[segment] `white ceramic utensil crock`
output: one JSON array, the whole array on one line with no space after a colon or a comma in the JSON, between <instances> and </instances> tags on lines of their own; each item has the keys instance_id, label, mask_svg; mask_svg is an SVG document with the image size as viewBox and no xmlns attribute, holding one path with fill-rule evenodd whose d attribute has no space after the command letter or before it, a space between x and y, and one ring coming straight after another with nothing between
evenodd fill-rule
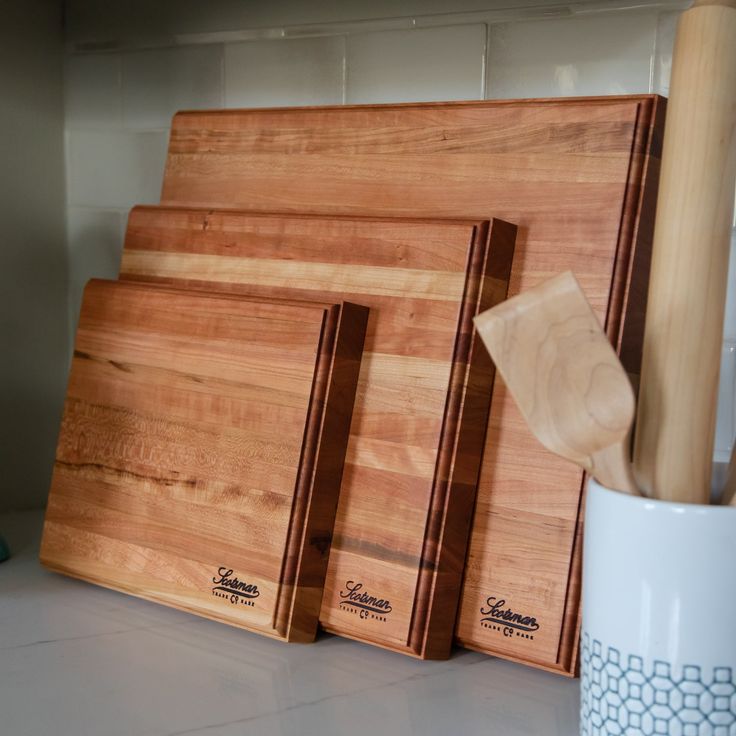
<instances>
[{"instance_id":1,"label":"white ceramic utensil crock","mask_svg":"<svg viewBox=\"0 0 736 736\"><path fill-rule=\"evenodd\" d=\"M583 587L583 627L581 653L581 736L650 736L736 736L736 508L655 501L606 489L590 479L586 504Z\"/></svg>"}]
</instances>

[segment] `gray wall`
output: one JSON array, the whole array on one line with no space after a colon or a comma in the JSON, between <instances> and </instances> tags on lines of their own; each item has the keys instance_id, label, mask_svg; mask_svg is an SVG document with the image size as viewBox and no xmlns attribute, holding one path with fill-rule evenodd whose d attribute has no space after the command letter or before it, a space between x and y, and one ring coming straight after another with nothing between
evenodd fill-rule
<instances>
[{"instance_id":1,"label":"gray wall","mask_svg":"<svg viewBox=\"0 0 736 736\"><path fill-rule=\"evenodd\" d=\"M51 0L1 0L0 48L0 284L0 510L28 508L42 504L46 496L67 371L69 335L67 299L67 262L64 234L64 189L61 4Z\"/></svg>"}]
</instances>

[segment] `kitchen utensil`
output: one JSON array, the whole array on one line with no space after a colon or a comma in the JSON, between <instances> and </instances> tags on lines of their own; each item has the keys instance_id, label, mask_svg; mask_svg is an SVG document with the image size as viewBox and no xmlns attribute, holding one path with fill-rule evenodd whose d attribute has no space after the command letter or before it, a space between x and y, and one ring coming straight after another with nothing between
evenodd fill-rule
<instances>
[{"instance_id":1,"label":"kitchen utensil","mask_svg":"<svg viewBox=\"0 0 736 736\"><path fill-rule=\"evenodd\" d=\"M676 37L662 163L662 177L658 198L634 453L635 475L644 493L667 501L709 503L716 409L736 168L736 2L698 2L681 16Z\"/></svg>"},{"instance_id":2,"label":"kitchen utensil","mask_svg":"<svg viewBox=\"0 0 736 736\"><path fill-rule=\"evenodd\" d=\"M257 215L240 212L137 207L130 216L122 264L122 278L170 280L192 287L220 288L286 297L357 300L371 308L364 357L338 510L320 621L329 630L420 657L441 658L449 656L494 371L484 349L473 339L472 316L505 298L516 228L500 221L407 221L386 219Z\"/></svg>"},{"instance_id":3,"label":"kitchen utensil","mask_svg":"<svg viewBox=\"0 0 736 736\"><path fill-rule=\"evenodd\" d=\"M92 281L85 290L43 533L40 560L50 569L287 641L311 641L315 634L368 312L357 305L264 301L140 284Z\"/></svg>"},{"instance_id":4,"label":"kitchen utensil","mask_svg":"<svg viewBox=\"0 0 736 736\"><path fill-rule=\"evenodd\" d=\"M249 210L381 216L466 217L488 218L490 212L520 225L509 293L520 293L559 271L573 269L628 372L638 375L664 103L654 95L563 100L516 100L371 106L193 112L178 114L173 121L162 199L171 204L238 207ZM534 439L503 386L494 386L456 637L465 646L569 674L575 671L579 628L582 470L548 452ZM481 625L480 609L490 595L497 595L535 615L542 625L534 640L507 638Z\"/></svg>"},{"instance_id":5,"label":"kitchen utensil","mask_svg":"<svg viewBox=\"0 0 736 736\"><path fill-rule=\"evenodd\" d=\"M638 493L633 477L629 457L630 432L635 412L635 399L629 380L573 274L566 272L479 315L473 322L534 436L552 452L577 464L606 486L634 494Z\"/></svg>"}]
</instances>

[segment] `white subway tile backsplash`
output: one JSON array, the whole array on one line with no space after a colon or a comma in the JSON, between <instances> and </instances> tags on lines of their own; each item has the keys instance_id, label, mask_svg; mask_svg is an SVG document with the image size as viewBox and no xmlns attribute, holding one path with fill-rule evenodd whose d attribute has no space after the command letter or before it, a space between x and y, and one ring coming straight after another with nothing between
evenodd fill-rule
<instances>
[{"instance_id":1,"label":"white subway tile backsplash","mask_svg":"<svg viewBox=\"0 0 736 736\"><path fill-rule=\"evenodd\" d=\"M139 129L168 128L174 113L182 109L222 108L222 45L193 45L171 48L129 52L124 55L122 61L123 111L125 127Z\"/></svg>"},{"instance_id":2,"label":"white subway tile backsplash","mask_svg":"<svg viewBox=\"0 0 736 736\"><path fill-rule=\"evenodd\" d=\"M64 90L66 123L67 127L107 127L120 125L122 119L121 96L121 60L119 54L90 54L88 55L71 55L66 58L64 76Z\"/></svg>"},{"instance_id":3,"label":"white subway tile backsplash","mask_svg":"<svg viewBox=\"0 0 736 736\"><path fill-rule=\"evenodd\" d=\"M339 104L343 101L343 85L345 44L343 36L314 38L250 41L228 44L225 48L225 101L227 107L256 107L298 105Z\"/></svg>"},{"instance_id":4,"label":"white subway tile backsplash","mask_svg":"<svg viewBox=\"0 0 736 736\"><path fill-rule=\"evenodd\" d=\"M728 461L736 430L736 343L726 342L723 347L720 374L720 381L715 440L715 457L717 461L724 462Z\"/></svg>"},{"instance_id":5,"label":"white subway tile backsplash","mask_svg":"<svg viewBox=\"0 0 736 736\"><path fill-rule=\"evenodd\" d=\"M120 211L89 209L70 207L67 213L67 236L70 270L69 268L71 324L75 325L77 321L83 288L89 278L107 278L114 279L118 276L123 243L120 223L123 216Z\"/></svg>"},{"instance_id":6,"label":"white subway tile backsplash","mask_svg":"<svg viewBox=\"0 0 736 736\"><path fill-rule=\"evenodd\" d=\"M669 96L669 86L672 63L672 58L677 22L682 11L668 11L660 13L657 22L655 55L654 56L652 82L652 92L665 96Z\"/></svg>"},{"instance_id":7,"label":"white subway tile backsplash","mask_svg":"<svg viewBox=\"0 0 736 736\"><path fill-rule=\"evenodd\" d=\"M486 25L473 24L400 31L392 31L358 34L347 38L347 103L366 103L482 99L486 37Z\"/></svg>"},{"instance_id":8,"label":"white subway tile backsplash","mask_svg":"<svg viewBox=\"0 0 736 736\"><path fill-rule=\"evenodd\" d=\"M654 12L633 12L601 13L588 16L498 24L490 26L488 55L487 98L542 97L646 93L649 89L657 16Z\"/></svg>"},{"instance_id":9,"label":"white subway tile backsplash","mask_svg":"<svg viewBox=\"0 0 736 736\"><path fill-rule=\"evenodd\" d=\"M128 208L137 203L155 203L159 202L168 140L168 134L164 132L143 132L88 130L72 130L67 132L67 197L69 205L108 208Z\"/></svg>"}]
</instances>

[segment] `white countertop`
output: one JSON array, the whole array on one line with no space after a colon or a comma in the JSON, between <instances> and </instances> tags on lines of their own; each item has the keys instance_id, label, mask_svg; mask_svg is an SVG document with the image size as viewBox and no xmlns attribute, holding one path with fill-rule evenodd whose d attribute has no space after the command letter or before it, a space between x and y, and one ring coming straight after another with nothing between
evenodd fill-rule
<instances>
[{"instance_id":1,"label":"white countertop","mask_svg":"<svg viewBox=\"0 0 736 736\"><path fill-rule=\"evenodd\" d=\"M446 662L425 662L325 634L314 645L286 645L253 634L45 571L37 560L42 515L38 512L0 516L0 530L10 545L14 557L0 565L0 732L4 736L172 736L183 734L208 736L289 735L392 736L405 734L455 736L575 736L578 731L579 682L460 649Z\"/></svg>"}]
</instances>

